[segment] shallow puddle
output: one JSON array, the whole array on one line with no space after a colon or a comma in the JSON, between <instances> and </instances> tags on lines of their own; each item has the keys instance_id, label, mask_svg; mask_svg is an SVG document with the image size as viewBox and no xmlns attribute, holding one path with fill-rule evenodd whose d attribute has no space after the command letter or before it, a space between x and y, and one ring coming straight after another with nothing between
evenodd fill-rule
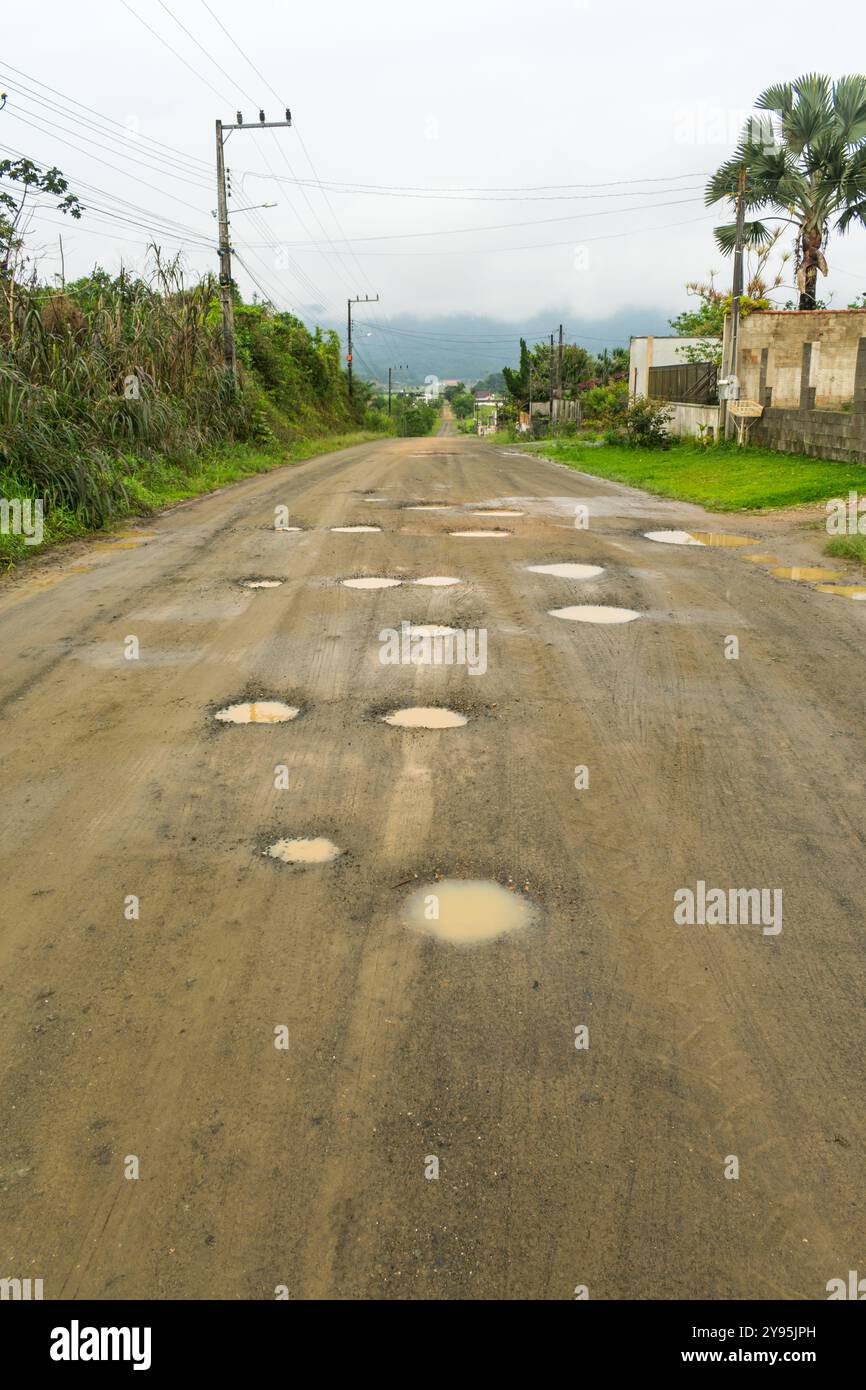
<instances>
[{"instance_id":1,"label":"shallow puddle","mask_svg":"<svg viewBox=\"0 0 866 1390\"><path fill-rule=\"evenodd\" d=\"M478 509L469 514L480 517L517 517L525 515L523 511L506 509Z\"/></svg>"},{"instance_id":2,"label":"shallow puddle","mask_svg":"<svg viewBox=\"0 0 866 1390\"><path fill-rule=\"evenodd\" d=\"M395 727L415 729L449 729L463 726L468 723L467 717L461 713L441 707L408 707L394 711L383 717L383 721Z\"/></svg>"},{"instance_id":3,"label":"shallow puddle","mask_svg":"<svg viewBox=\"0 0 866 1390\"><path fill-rule=\"evenodd\" d=\"M409 625L407 630L410 637L443 637L456 634L459 630L453 627L432 624L425 625Z\"/></svg>"},{"instance_id":4,"label":"shallow puddle","mask_svg":"<svg viewBox=\"0 0 866 1390\"><path fill-rule=\"evenodd\" d=\"M768 554L750 554L746 559L756 564L779 565L779 557Z\"/></svg>"},{"instance_id":5,"label":"shallow puddle","mask_svg":"<svg viewBox=\"0 0 866 1390\"><path fill-rule=\"evenodd\" d=\"M362 500L367 503L372 503L377 504L384 503L388 501L388 499L380 497L367 497Z\"/></svg>"},{"instance_id":6,"label":"shallow puddle","mask_svg":"<svg viewBox=\"0 0 866 1390\"><path fill-rule=\"evenodd\" d=\"M267 589L279 587L283 581L262 579L263 580L249 580L243 582L243 587L254 589Z\"/></svg>"},{"instance_id":7,"label":"shallow puddle","mask_svg":"<svg viewBox=\"0 0 866 1390\"><path fill-rule=\"evenodd\" d=\"M853 600L866 600L866 585L848 585L826 584L818 584L816 587L819 592L841 595Z\"/></svg>"},{"instance_id":8,"label":"shallow puddle","mask_svg":"<svg viewBox=\"0 0 866 1390\"><path fill-rule=\"evenodd\" d=\"M342 584L347 587L366 590L391 588L400 585L402 580L388 577L363 577L343 580Z\"/></svg>"},{"instance_id":9,"label":"shallow puddle","mask_svg":"<svg viewBox=\"0 0 866 1390\"><path fill-rule=\"evenodd\" d=\"M238 724L246 724L250 723L269 724L287 722L296 718L299 713L299 709L277 701L260 701L232 705L218 711L214 718L223 722Z\"/></svg>"},{"instance_id":10,"label":"shallow puddle","mask_svg":"<svg viewBox=\"0 0 866 1390\"><path fill-rule=\"evenodd\" d=\"M734 548L736 547L753 546L759 543L755 539L732 534L716 533L701 531L695 531L689 534L701 544L709 546Z\"/></svg>"},{"instance_id":11,"label":"shallow puddle","mask_svg":"<svg viewBox=\"0 0 866 1390\"><path fill-rule=\"evenodd\" d=\"M603 573L603 568L598 566L576 563L554 563L556 564L526 566L527 570L534 573L545 574L563 578L584 579L591 578Z\"/></svg>"},{"instance_id":12,"label":"shallow puddle","mask_svg":"<svg viewBox=\"0 0 866 1390\"><path fill-rule=\"evenodd\" d=\"M414 583L422 586L435 587L446 587L462 583L458 577L435 575L422 577L413 581Z\"/></svg>"},{"instance_id":13,"label":"shallow puddle","mask_svg":"<svg viewBox=\"0 0 866 1390\"><path fill-rule=\"evenodd\" d=\"M661 543L680 545L700 545L704 542L699 540L691 533L680 530L662 530L644 533L645 538Z\"/></svg>"},{"instance_id":14,"label":"shallow puddle","mask_svg":"<svg viewBox=\"0 0 866 1390\"><path fill-rule=\"evenodd\" d=\"M567 620L595 624L623 624L631 622L641 616L639 612L624 608L596 605L583 605L560 608L548 611L551 616Z\"/></svg>"},{"instance_id":15,"label":"shallow puddle","mask_svg":"<svg viewBox=\"0 0 866 1390\"><path fill-rule=\"evenodd\" d=\"M491 941L531 925L537 915L536 909L521 895L510 892L494 881L445 879L431 882L417 889L404 903L402 917L405 924L438 940L454 944L473 945Z\"/></svg>"},{"instance_id":16,"label":"shallow puddle","mask_svg":"<svg viewBox=\"0 0 866 1390\"><path fill-rule=\"evenodd\" d=\"M283 839L276 842L265 851L267 856L292 864L320 864L330 862L341 855L343 851L329 840L323 837L309 838Z\"/></svg>"},{"instance_id":17,"label":"shallow puddle","mask_svg":"<svg viewBox=\"0 0 866 1390\"><path fill-rule=\"evenodd\" d=\"M281 525L269 529L273 529L279 532L287 533L290 532L296 533L302 531L303 528L297 526Z\"/></svg>"},{"instance_id":18,"label":"shallow puddle","mask_svg":"<svg viewBox=\"0 0 866 1390\"><path fill-rule=\"evenodd\" d=\"M438 511L448 510L452 509L451 504L410 504L403 509L407 510Z\"/></svg>"},{"instance_id":19,"label":"shallow puddle","mask_svg":"<svg viewBox=\"0 0 866 1390\"><path fill-rule=\"evenodd\" d=\"M381 527L374 525L354 525L352 526L338 526L329 528L332 532L343 533L376 532L381 531Z\"/></svg>"},{"instance_id":20,"label":"shallow puddle","mask_svg":"<svg viewBox=\"0 0 866 1390\"><path fill-rule=\"evenodd\" d=\"M777 567L770 571L775 577L785 580L804 582L824 581L828 582L842 578L842 572L836 572L817 567Z\"/></svg>"},{"instance_id":21,"label":"shallow puddle","mask_svg":"<svg viewBox=\"0 0 866 1390\"><path fill-rule=\"evenodd\" d=\"M508 530L467 530L457 531L449 533L451 536L472 538L495 537L506 537L512 535Z\"/></svg>"}]
</instances>

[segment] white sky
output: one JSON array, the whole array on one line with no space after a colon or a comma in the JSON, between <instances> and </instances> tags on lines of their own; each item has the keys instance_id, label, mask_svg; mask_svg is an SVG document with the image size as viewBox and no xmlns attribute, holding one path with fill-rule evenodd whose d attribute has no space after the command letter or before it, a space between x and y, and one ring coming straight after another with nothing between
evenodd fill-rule
<instances>
[{"instance_id":1,"label":"white sky","mask_svg":"<svg viewBox=\"0 0 866 1390\"><path fill-rule=\"evenodd\" d=\"M322 321L343 321L347 293L380 293L379 323L403 314L482 313L515 323L549 309L584 322L632 309L638 333L642 309L675 313L686 305L684 281L730 268L715 250L702 194L706 175L730 153L743 119L761 88L812 69L838 76L866 64L866 11L850 2L789 0L782 6L734 0L717 7L690 0L537 0L533 3L443 0L422 6L395 0L207 2L279 97L259 78L198 0L65 0L35 0L6 14L0 80L10 99L0 115L0 144L61 168L83 200L156 227L167 250L166 218L208 244L183 246L191 270L215 269L214 119L233 121L236 107L255 125L259 104L275 120L289 103L297 124L291 131L237 133L226 145L235 207L276 200L278 208L233 217L233 242L275 302ZM63 234L68 278L93 265L142 267L147 233L139 227L98 221L95 211L79 223L48 213L36 223L45 276L59 270L56 236ZM388 196L297 188L268 179L268 167L279 176L425 190L519 188L639 181L612 188L571 188L578 199L513 193L514 201ZM866 233L830 241L831 276L819 292L839 308L866 287ZM217 91L211 90L129 12L134 10ZM241 265L235 268L245 293L254 288ZM175 15L228 76L173 21Z\"/></svg>"}]
</instances>

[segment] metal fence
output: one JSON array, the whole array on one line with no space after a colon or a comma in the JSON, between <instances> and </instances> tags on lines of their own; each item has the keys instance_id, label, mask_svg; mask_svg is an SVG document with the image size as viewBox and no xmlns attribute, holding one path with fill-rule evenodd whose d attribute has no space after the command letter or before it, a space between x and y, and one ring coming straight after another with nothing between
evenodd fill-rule
<instances>
[{"instance_id":1,"label":"metal fence","mask_svg":"<svg viewBox=\"0 0 866 1390\"><path fill-rule=\"evenodd\" d=\"M672 366L650 367L648 375L648 397L657 400L705 405L718 404L717 366L712 363L698 363Z\"/></svg>"}]
</instances>

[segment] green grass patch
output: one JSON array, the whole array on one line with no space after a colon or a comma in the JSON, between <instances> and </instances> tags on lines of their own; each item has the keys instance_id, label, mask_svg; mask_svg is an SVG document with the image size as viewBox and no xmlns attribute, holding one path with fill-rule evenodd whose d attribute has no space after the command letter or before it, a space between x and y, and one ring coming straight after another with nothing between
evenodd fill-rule
<instances>
[{"instance_id":1,"label":"green grass patch","mask_svg":"<svg viewBox=\"0 0 866 1390\"><path fill-rule=\"evenodd\" d=\"M698 504L715 511L739 511L778 508L847 496L849 489L866 488L866 466L780 453L769 450L719 445L703 450L688 444L675 445L668 450L635 450L612 445L589 446L577 440L552 440L520 446L589 474L637 487L656 494Z\"/></svg>"},{"instance_id":2,"label":"green grass patch","mask_svg":"<svg viewBox=\"0 0 866 1390\"><path fill-rule=\"evenodd\" d=\"M357 431L298 440L290 444L264 448L246 444L229 446L181 460L125 458L123 485L128 500L118 505L103 529L110 531L125 519L136 516L145 516L173 503L213 491L244 478L382 437L378 432ZM28 544L24 536L0 532L0 570L8 569L55 544L95 533L74 510L57 504L45 508L42 544ZM0 473L0 498L34 499L33 484L25 484L13 475Z\"/></svg>"},{"instance_id":3,"label":"green grass patch","mask_svg":"<svg viewBox=\"0 0 866 1390\"><path fill-rule=\"evenodd\" d=\"M858 534L834 537L825 545L824 550L828 556L859 562L861 564L866 564L866 536Z\"/></svg>"}]
</instances>

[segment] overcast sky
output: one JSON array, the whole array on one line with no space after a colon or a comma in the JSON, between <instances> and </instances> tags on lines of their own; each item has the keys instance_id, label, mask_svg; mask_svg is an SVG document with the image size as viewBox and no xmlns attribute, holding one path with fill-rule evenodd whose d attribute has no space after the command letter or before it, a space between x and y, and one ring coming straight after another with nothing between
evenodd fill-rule
<instances>
[{"instance_id":1,"label":"overcast sky","mask_svg":"<svg viewBox=\"0 0 866 1390\"><path fill-rule=\"evenodd\" d=\"M231 38L198 0L36 0L5 14L0 86L10 94L0 117L0 155L13 150L62 169L91 211L78 223L47 211L35 225L45 276L60 270L56 237L62 232L68 278L93 265L143 267L148 225L167 249L181 245L190 270L215 269L214 118L256 124L259 105L274 120L292 107L294 129L233 133L226 146L234 208L275 201L278 208L234 215L231 234L245 264L276 303L322 321L342 321L348 293L381 294L380 323L404 314L488 314L514 323L552 309L578 323L633 308L635 332L642 332L641 311L675 312L686 305L684 282L715 269L726 284L730 268L715 250L701 192L707 175L731 152L741 123L761 88L812 69L838 76L866 63L866 27L862 8L847 1L701 4L699 0L533 0L449 0L412 5L403 0L256 1L254 6L207 0ZM818 292L840 308L866 287L866 235L857 233L830 241L830 278ZM242 265L237 276L246 294L254 288ZM293 177L318 185L300 189Z\"/></svg>"}]
</instances>

